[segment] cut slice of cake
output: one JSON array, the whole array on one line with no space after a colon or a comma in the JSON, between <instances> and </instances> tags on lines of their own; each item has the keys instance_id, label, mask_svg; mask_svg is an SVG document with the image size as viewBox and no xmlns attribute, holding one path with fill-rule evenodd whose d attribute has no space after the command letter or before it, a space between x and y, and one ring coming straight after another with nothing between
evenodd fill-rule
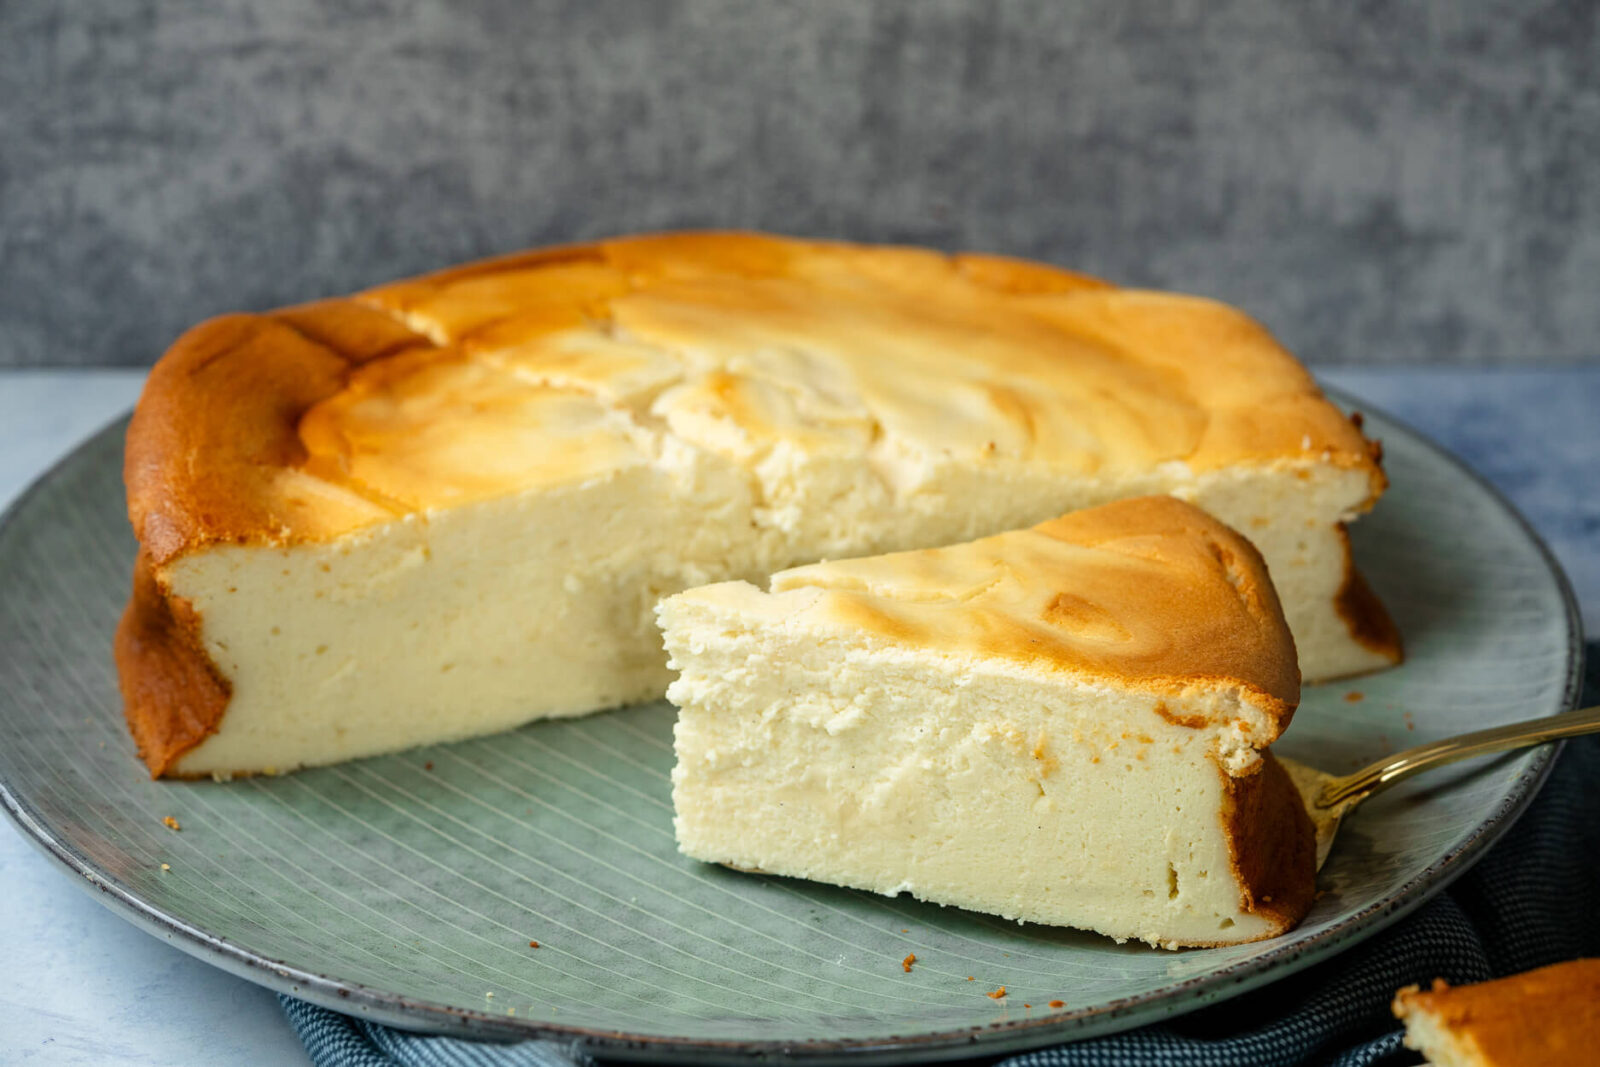
<instances>
[{"instance_id":1,"label":"cut slice of cake","mask_svg":"<svg viewBox=\"0 0 1600 1067\"><path fill-rule=\"evenodd\" d=\"M1572 960L1487 982L1453 987L1438 979L1426 993L1414 985L1398 991L1391 1006L1394 1014L1406 1024L1405 1046L1423 1052L1429 1063L1444 1067L1548 1067L1596 1063L1600 1058L1600 958Z\"/></svg>"},{"instance_id":2,"label":"cut slice of cake","mask_svg":"<svg viewBox=\"0 0 1600 1067\"><path fill-rule=\"evenodd\" d=\"M1274 936L1298 922L1312 902L1314 832L1293 785L1266 748L1288 724L1300 694L1293 642L1260 556L1245 539L1194 507L1167 497L1148 497L1085 510L1035 527L955 546L801 567L773 576L770 593L738 581L699 587L664 600L658 614L676 677L667 695L679 708L673 792L679 848L697 859L948 904L1025 921L1078 927L1170 947L1234 943Z\"/></svg>"},{"instance_id":3,"label":"cut slice of cake","mask_svg":"<svg viewBox=\"0 0 1600 1067\"><path fill-rule=\"evenodd\" d=\"M724 578L762 581L776 570L824 559L949 544L1028 525L1074 509L1159 491L1187 498L1248 534L1267 559L1311 678L1388 666L1400 656L1393 628L1352 567L1343 524L1369 508L1385 485L1373 444L1320 394L1306 372L1256 323L1224 305L1180 295L1123 290L1061 269L996 258L736 234L680 234L619 240L514 256L271 314L226 316L191 329L154 368L128 431L125 480L141 559L115 649L129 724L152 773L184 776L295 769L659 697L669 679L651 614L660 596Z\"/></svg>"}]
</instances>

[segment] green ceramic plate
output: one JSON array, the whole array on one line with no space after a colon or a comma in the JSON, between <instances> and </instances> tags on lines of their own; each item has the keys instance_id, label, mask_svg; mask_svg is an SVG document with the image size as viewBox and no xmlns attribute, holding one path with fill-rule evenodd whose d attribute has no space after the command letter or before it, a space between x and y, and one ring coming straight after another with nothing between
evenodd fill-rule
<instances>
[{"instance_id":1,"label":"green ceramic plate","mask_svg":"<svg viewBox=\"0 0 1600 1067\"><path fill-rule=\"evenodd\" d=\"M403 1026L491 1036L578 1035L609 1055L706 1060L760 1053L886 1061L993 1053L1127 1028L1237 994L1347 947L1411 910L1467 867L1528 803L1548 768L1548 749L1421 779L1373 801L1348 821L1322 878L1323 897L1297 931L1268 943L1173 953L927 905L701 865L677 855L669 816L672 710L662 703L279 778L220 784L150 782L125 735L108 647L135 549L123 515L120 423L85 444L16 503L0 534L0 797L23 831L125 917L217 965L278 990ZM1400 670L1310 691L1280 751L1331 770L1347 769L1396 747L1569 707L1577 677L1580 637L1570 594L1549 555L1504 501L1443 454L1381 417L1370 424L1386 444L1394 489L1356 529L1357 557L1404 630L1410 658Z\"/></svg>"}]
</instances>

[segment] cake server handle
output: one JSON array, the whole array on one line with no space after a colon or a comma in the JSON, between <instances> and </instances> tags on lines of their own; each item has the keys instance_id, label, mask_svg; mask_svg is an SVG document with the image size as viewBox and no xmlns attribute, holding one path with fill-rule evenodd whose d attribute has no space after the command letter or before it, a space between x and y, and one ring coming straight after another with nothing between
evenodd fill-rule
<instances>
[{"instance_id":1,"label":"cake server handle","mask_svg":"<svg viewBox=\"0 0 1600 1067\"><path fill-rule=\"evenodd\" d=\"M1463 759L1547 743L1565 738L1600 732L1600 705L1552 716L1515 723L1428 743L1386 757L1349 775L1329 778L1315 798L1315 807L1330 808L1355 804L1372 794L1424 771Z\"/></svg>"}]
</instances>

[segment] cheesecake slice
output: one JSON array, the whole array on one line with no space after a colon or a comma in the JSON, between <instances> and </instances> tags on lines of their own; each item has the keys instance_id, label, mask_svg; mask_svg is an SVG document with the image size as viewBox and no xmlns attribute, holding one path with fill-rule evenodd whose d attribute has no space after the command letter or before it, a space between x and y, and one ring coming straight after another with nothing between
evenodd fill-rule
<instances>
[{"instance_id":1,"label":"cheesecake slice","mask_svg":"<svg viewBox=\"0 0 1600 1067\"><path fill-rule=\"evenodd\" d=\"M1369 508L1385 485L1375 445L1321 395L1308 375L1261 327L1234 309L1192 297L1126 290L1052 267L991 257L736 234L675 234L532 252L278 312L213 319L186 333L154 368L127 433L128 508L141 551L115 650L129 725L153 774L188 776L290 770L659 697L669 680L652 613L659 597L711 581L764 578L799 563L962 542L1119 498L1162 492L1189 499L1247 534L1267 558L1310 678L1385 667L1400 656L1393 627L1352 566L1343 524Z\"/></svg>"},{"instance_id":2,"label":"cheesecake slice","mask_svg":"<svg viewBox=\"0 0 1600 1067\"><path fill-rule=\"evenodd\" d=\"M1439 978L1427 992L1414 985L1398 990L1392 1004L1393 1013L1406 1024L1405 1046L1422 1052L1429 1063L1443 1067L1537 1067L1594 1063L1600 1056L1600 957L1569 961L1486 982L1453 987Z\"/></svg>"},{"instance_id":3,"label":"cheesecake slice","mask_svg":"<svg viewBox=\"0 0 1600 1067\"><path fill-rule=\"evenodd\" d=\"M1244 538L1192 506L1167 497L1147 497L1081 511L1034 527L954 546L800 567L773 576L769 593L741 581L700 587L663 600L658 614L676 677L667 696L679 709L673 794L679 847L696 859L951 905L1023 921L1077 927L1167 947L1228 944L1272 937L1298 922L1312 902L1316 852L1312 825L1289 779L1267 748L1288 724L1300 694L1293 642L1260 556Z\"/></svg>"}]
</instances>

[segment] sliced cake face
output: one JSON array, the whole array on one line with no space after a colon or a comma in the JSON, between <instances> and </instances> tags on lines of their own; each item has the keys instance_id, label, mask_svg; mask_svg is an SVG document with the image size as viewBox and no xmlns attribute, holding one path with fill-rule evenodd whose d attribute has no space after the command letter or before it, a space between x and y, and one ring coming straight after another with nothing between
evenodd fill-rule
<instances>
[{"instance_id":1,"label":"sliced cake face","mask_svg":"<svg viewBox=\"0 0 1600 1067\"><path fill-rule=\"evenodd\" d=\"M638 464L602 482L521 494L387 523L329 543L281 548L230 546L182 557L167 568L174 588L192 590L202 652L230 683L224 726L176 756L174 774L226 776L241 770L280 771L509 729L537 716L571 715L660 697L668 679L652 612L659 597L684 587L751 570L747 546L731 544L721 531L746 521L737 483L698 507L659 469Z\"/></svg>"},{"instance_id":2,"label":"sliced cake face","mask_svg":"<svg viewBox=\"0 0 1600 1067\"><path fill-rule=\"evenodd\" d=\"M1393 630L1352 569L1341 525L1369 507L1384 484L1372 447L1261 328L1231 308L1190 297L1121 290L1067 271L1009 260L731 234L696 234L631 239L516 256L277 313L216 319L186 334L155 368L128 433L129 508L144 560L117 651L131 727L156 773L216 773L291 768L658 695L666 675L650 617L655 598L697 583L757 579L799 563L962 542L1117 499L1166 492L1192 501L1249 534L1267 557L1312 679L1388 665L1399 655ZM259 724L232 741L224 737L246 718ZM204 677L212 695L198 704L189 696Z\"/></svg>"},{"instance_id":3,"label":"sliced cake face","mask_svg":"<svg viewBox=\"0 0 1600 1067\"><path fill-rule=\"evenodd\" d=\"M660 620L676 677L667 694L678 707L674 800L679 847L698 859L954 905L1028 921L1073 926L1168 946L1232 943L1272 936L1298 921L1310 903L1315 859L1311 825L1284 772L1264 749L1287 724L1299 694L1293 644L1258 556L1244 540L1192 507L1163 496L1108 505L1026 530L953 547L798 568L774 577L770 594L738 581L693 589L662 602Z\"/></svg>"}]
</instances>

